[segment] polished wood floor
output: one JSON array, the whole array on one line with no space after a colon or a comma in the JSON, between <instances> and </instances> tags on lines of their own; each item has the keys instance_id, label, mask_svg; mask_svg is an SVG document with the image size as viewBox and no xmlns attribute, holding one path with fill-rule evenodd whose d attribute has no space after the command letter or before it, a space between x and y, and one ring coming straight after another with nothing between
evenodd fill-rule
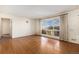
<instances>
[{"instance_id":1,"label":"polished wood floor","mask_svg":"<svg viewBox=\"0 0 79 59\"><path fill-rule=\"evenodd\" d=\"M70 43L66 42L53 39L40 36L29 36L25 37L12 39L8 37L7 38L5 37L1 39L0 40L0 54L61 54L59 53L64 54L62 53L68 54L73 53L71 54L75 53L79 53L79 45L77 44Z\"/></svg>"}]
</instances>

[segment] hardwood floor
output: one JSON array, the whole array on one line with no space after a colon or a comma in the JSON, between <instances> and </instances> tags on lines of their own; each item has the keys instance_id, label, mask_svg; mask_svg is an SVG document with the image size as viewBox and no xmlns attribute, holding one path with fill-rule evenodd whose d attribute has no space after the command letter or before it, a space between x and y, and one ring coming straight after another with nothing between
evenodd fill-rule
<instances>
[{"instance_id":1,"label":"hardwood floor","mask_svg":"<svg viewBox=\"0 0 79 59\"><path fill-rule=\"evenodd\" d=\"M79 45L77 44L70 43L66 42L53 39L39 36L29 36L25 37L12 39L10 38L4 38L0 39L0 54L55 54L53 53L57 54L61 54L60 53L62 54L63 53L69 54L67 53L79 53Z\"/></svg>"}]
</instances>

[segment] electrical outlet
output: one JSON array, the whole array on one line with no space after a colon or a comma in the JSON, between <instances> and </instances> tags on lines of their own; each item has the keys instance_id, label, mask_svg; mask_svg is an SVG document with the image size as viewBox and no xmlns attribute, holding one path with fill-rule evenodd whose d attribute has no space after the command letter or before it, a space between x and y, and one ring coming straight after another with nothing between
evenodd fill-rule
<instances>
[{"instance_id":1,"label":"electrical outlet","mask_svg":"<svg viewBox=\"0 0 79 59\"><path fill-rule=\"evenodd\" d=\"M76 41L76 39L71 39L74 41Z\"/></svg>"}]
</instances>

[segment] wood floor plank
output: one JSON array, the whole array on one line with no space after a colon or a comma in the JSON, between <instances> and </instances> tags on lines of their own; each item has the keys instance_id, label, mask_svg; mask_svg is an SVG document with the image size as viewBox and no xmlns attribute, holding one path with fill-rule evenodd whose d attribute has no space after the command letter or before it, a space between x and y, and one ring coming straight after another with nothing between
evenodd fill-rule
<instances>
[{"instance_id":1,"label":"wood floor plank","mask_svg":"<svg viewBox=\"0 0 79 59\"><path fill-rule=\"evenodd\" d=\"M68 54L75 53L79 53L79 45L77 44L75 44L67 42L57 40L53 39L40 36L25 36L27 37L15 38L14 39L8 38L2 38L0 41L0 54L64 54L62 53Z\"/></svg>"}]
</instances>

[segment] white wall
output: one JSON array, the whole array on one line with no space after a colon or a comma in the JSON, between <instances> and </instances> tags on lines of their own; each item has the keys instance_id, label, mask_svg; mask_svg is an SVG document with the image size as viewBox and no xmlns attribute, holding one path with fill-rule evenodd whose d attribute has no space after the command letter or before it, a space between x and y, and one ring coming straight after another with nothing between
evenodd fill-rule
<instances>
[{"instance_id":1,"label":"white wall","mask_svg":"<svg viewBox=\"0 0 79 59\"><path fill-rule=\"evenodd\" d=\"M36 27L37 29L36 25L37 27L36 21L38 20L34 19L30 19L31 27L31 34L36 34L36 29L37 31Z\"/></svg>"},{"instance_id":2,"label":"white wall","mask_svg":"<svg viewBox=\"0 0 79 59\"><path fill-rule=\"evenodd\" d=\"M79 9L77 10L76 10L69 12L68 17L68 34L69 40L70 42L79 43ZM73 39L75 40L72 40Z\"/></svg>"},{"instance_id":3,"label":"white wall","mask_svg":"<svg viewBox=\"0 0 79 59\"><path fill-rule=\"evenodd\" d=\"M41 34L40 22L40 20L38 19L36 19L36 34L39 35Z\"/></svg>"},{"instance_id":4,"label":"white wall","mask_svg":"<svg viewBox=\"0 0 79 59\"><path fill-rule=\"evenodd\" d=\"M30 35L34 34L34 28L33 30L34 26L34 23L29 19L21 17L15 17L12 21L12 33L13 31L12 36L13 38L17 37L21 37ZM25 22L28 21L28 23Z\"/></svg>"},{"instance_id":5,"label":"white wall","mask_svg":"<svg viewBox=\"0 0 79 59\"><path fill-rule=\"evenodd\" d=\"M28 19L24 17L16 16L6 14L0 13L0 20L1 22L1 18L10 18L11 19L12 27L12 38L21 37L35 34L35 30L36 32L35 28L36 30L35 26L35 22L36 24L35 20L33 21L32 19ZM28 23L25 22L28 21ZM1 34L1 33L0 32L0 34Z\"/></svg>"}]
</instances>

